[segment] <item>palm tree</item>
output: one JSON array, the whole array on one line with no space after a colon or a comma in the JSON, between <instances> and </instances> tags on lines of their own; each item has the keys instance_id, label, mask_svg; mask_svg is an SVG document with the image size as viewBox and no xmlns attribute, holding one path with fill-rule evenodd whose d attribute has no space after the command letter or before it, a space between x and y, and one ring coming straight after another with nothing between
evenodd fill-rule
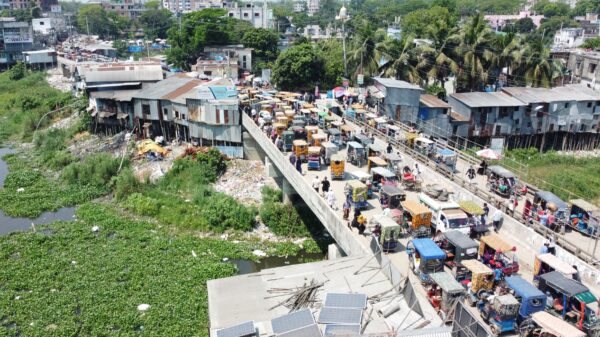
<instances>
[{"instance_id":1,"label":"palm tree","mask_svg":"<svg viewBox=\"0 0 600 337\"><path fill-rule=\"evenodd\" d=\"M362 74L370 76L378 75L379 63L382 55L379 50L380 44L385 38L385 32L380 29L375 29L371 23L366 20L362 20L359 24L354 33L348 58L349 61L355 71L355 75Z\"/></svg>"},{"instance_id":2,"label":"palm tree","mask_svg":"<svg viewBox=\"0 0 600 337\"><path fill-rule=\"evenodd\" d=\"M458 64L453 60L452 55L453 50L451 46L452 44L450 38L457 33L456 23L449 15L446 20L442 19L436 20L428 28L426 32L426 36L431 42L430 46L423 45L419 48L423 51L422 55L427 58L427 74L430 79L434 79L437 83L443 86L445 78L452 73L457 73L459 70Z\"/></svg>"},{"instance_id":3,"label":"palm tree","mask_svg":"<svg viewBox=\"0 0 600 337\"><path fill-rule=\"evenodd\" d=\"M464 89L471 91L475 91L481 89L488 79L488 75L489 65L493 58L493 53L488 49L492 34L491 29L484 20L482 14L477 14L471 18L469 22L461 27L460 31L450 39L459 45L455 50L455 62L460 65L458 75L459 81L463 82Z\"/></svg>"},{"instance_id":4,"label":"palm tree","mask_svg":"<svg viewBox=\"0 0 600 337\"><path fill-rule=\"evenodd\" d=\"M499 75L506 67L506 73L509 77L513 74L513 70L519 65L519 52L522 48L523 41L522 41L521 37L513 32L507 32L509 33L495 35L491 42L493 54L494 56L492 60L492 67Z\"/></svg>"},{"instance_id":5,"label":"palm tree","mask_svg":"<svg viewBox=\"0 0 600 337\"><path fill-rule=\"evenodd\" d=\"M400 40L387 37L380 47L380 50L386 62L380 67L383 76L390 77L411 82L412 83L419 83L423 80L419 73L417 66L416 50L413 37L411 36L403 36Z\"/></svg>"},{"instance_id":6,"label":"palm tree","mask_svg":"<svg viewBox=\"0 0 600 337\"><path fill-rule=\"evenodd\" d=\"M533 87L543 87L547 88L551 87L555 80L561 76L563 65L561 61L551 58L551 52L544 38L540 36L535 36L530 39L521 51L515 54L520 61L517 70L520 76L524 79L525 85L529 85Z\"/></svg>"}]
</instances>

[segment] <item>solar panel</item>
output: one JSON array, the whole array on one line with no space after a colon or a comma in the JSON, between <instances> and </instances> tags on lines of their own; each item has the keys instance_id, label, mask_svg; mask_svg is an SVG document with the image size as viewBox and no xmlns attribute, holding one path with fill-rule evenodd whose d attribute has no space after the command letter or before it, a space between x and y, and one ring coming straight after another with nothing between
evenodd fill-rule
<instances>
[{"instance_id":1,"label":"solar panel","mask_svg":"<svg viewBox=\"0 0 600 337\"><path fill-rule=\"evenodd\" d=\"M277 337L322 337L321 331L320 330L317 324L312 324L301 328L290 331L277 335Z\"/></svg>"},{"instance_id":2,"label":"solar panel","mask_svg":"<svg viewBox=\"0 0 600 337\"><path fill-rule=\"evenodd\" d=\"M216 331L217 337L240 337L251 336L256 334L256 332L253 321L249 321L234 326L218 330Z\"/></svg>"},{"instance_id":3,"label":"solar panel","mask_svg":"<svg viewBox=\"0 0 600 337\"><path fill-rule=\"evenodd\" d=\"M337 293L327 293L324 306L327 307L353 308L365 309L366 307L367 296L364 294L359 294Z\"/></svg>"},{"instance_id":4,"label":"solar panel","mask_svg":"<svg viewBox=\"0 0 600 337\"><path fill-rule=\"evenodd\" d=\"M323 307L318 318L318 322L322 324L360 324L362 316L362 309L346 308L341 308Z\"/></svg>"},{"instance_id":5,"label":"solar panel","mask_svg":"<svg viewBox=\"0 0 600 337\"><path fill-rule=\"evenodd\" d=\"M360 336L360 330L361 326L357 324L339 325L341 324L327 324L325 326L324 335L328 337L338 335L349 336L347 335L354 336Z\"/></svg>"},{"instance_id":6,"label":"solar panel","mask_svg":"<svg viewBox=\"0 0 600 337\"><path fill-rule=\"evenodd\" d=\"M281 334L290 331L305 327L311 325L315 323L314 318L312 314L309 309L305 309L296 311L286 315L272 319L271 323L274 334Z\"/></svg>"}]
</instances>

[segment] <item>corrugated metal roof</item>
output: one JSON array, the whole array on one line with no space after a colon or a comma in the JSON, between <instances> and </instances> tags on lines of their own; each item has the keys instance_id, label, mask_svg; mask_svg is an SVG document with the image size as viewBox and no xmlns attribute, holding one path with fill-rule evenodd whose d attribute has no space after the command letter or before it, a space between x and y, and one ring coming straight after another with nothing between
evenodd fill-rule
<instances>
[{"instance_id":1,"label":"corrugated metal roof","mask_svg":"<svg viewBox=\"0 0 600 337\"><path fill-rule=\"evenodd\" d=\"M166 79L153 84L137 93L134 97L144 99L158 99L173 92L182 86L192 81L195 81L196 79L189 77L183 77L173 76Z\"/></svg>"},{"instance_id":2,"label":"corrugated metal roof","mask_svg":"<svg viewBox=\"0 0 600 337\"><path fill-rule=\"evenodd\" d=\"M398 332L395 337L452 337L452 328L448 327L439 327L437 328L430 328L417 330L405 331Z\"/></svg>"},{"instance_id":3,"label":"corrugated metal roof","mask_svg":"<svg viewBox=\"0 0 600 337\"><path fill-rule=\"evenodd\" d=\"M385 86L385 87L396 88L400 88L418 90L422 90L419 86L409 83L409 82L388 78L375 77L374 79L379 83Z\"/></svg>"},{"instance_id":4,"label":"corrugated metal roof","mask_svg":"<svg viewBox=\"0 0 600 337\"><path fill-rule=\"evenodd\" d=\"M420 97L420 103L421 103L426 106L432 108L451 108L451 106L447 103L435 96L430 94L422 94Z\"/></svg>"},{"instance_id":5,"label":"corrugated metal roof","mask_svg":"<svg viewBox=\"0 0 600 337\"><path fill-rule=\"evenodd\" d=\"M185 94L186 94L196 87L202 83L202 81L197 79L192 79L192 80L185 83L174 90L161 97L161 99L169 100L173 100Z\"/></svg>"},{"instance_id":6,"label":"corrugated metal roof","mask_svg":"<svg viewBox=\"0 0 600 337\"><path fill-rule=\"evenodd\" d=\"M468 93L461 93L451 94L450 96L460 101L466 105L472 108L481 107L504 107L525 106L526 104L519 100L504 93L500 92L472 92Z\"/></svg>"},{"instance_id":7,"label":"corrugated metal roof","mask_svg":"<svg viewBox=\"0 0 600 337\"><path fill-rule=\"evenodd\" d=\"M514 97L527 104L538 103L545 103L567 101L581 101L600 100L600 94L596 93L592 96L587 90L580 90L583 88L569 87L556 87L551 89L541 88L509 87L501 89L506 93Z\"/></svg>"},{"instance_id":8,"label":"corrugated metal roof","mask_svg":"<svg viewBox=\"0 0 600 337\"><path fill-rule=\"evenodd\" d=\"M78 66L77 68L78 74L84 77L86 83L107 82L121 82L144 81L159 81L163 79L162 67L159 65L124 65L126 66L104 67L96 67Z\"/></svg>"},{"instance_id":9,"label":"corrugated metal roof","mask_svg":"<svg viewBox=\"0 0 600 337\"><path fill-rule=\"evenodd\" d=\"M138 88L133 90L121 90L101 91L91 92L89 96L93 98L108 99L113 99L117 101L131 101L133 97L136 93L140 91Z\"/></svg>"},{"instance_id":10,"label":"corrugated metal roof","mask_svg":"<svg viewBox=\"0 0 600 337\"><path fill-rule=\"evenodd\" d=\"M450 117L454 120L460 122L467 122L470 120L465 116L464 116L459 113L455 111L451 111L450 113Z\"/></svg>"}]
</instances>

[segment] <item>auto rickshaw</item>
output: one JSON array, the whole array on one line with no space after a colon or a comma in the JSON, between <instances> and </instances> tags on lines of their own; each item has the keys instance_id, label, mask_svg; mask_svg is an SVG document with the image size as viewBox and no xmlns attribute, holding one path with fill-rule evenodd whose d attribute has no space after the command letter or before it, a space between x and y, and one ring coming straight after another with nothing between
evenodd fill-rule
<instances>
[{"instance_id":1,"label":"auto rickshaw","mask_svg":"<svg viewBox=\"0 0 600 337\"><path fill-rule=\"evenodd\" d=\"M300 113L304 118L305 122L306 122L310 119L311 115L311 113L310 109L300 109Z\"/></svg>"},{"instance_id":2,"label":"auto rickshaw","mask_svg":"<svg viewBox=\"0 0 600 337\"><path fill-rule=\"evenodd\" d=\"M341 155L336 154L332 156L331 155L330 167L331 175L331 179L333 180L338 179L343 180L345 175L345 162Z\"/></svg>"},{"instance_id":3,"label":"auto rickshaw","mask_svg":"<svg viewBox=\"0 0 600 337\"><path fill-rule=\"evenodd\" d=\"M387 131L388 121L386 118L382 117L379 117L374 119L375 123L375 128L379 131L385 134L387 134Z\"/></svg>"},{"instance_id":4,"label":"auto rickshaw","mask_svg":"<svg viewBox=\"0 0 600 337\"><path fill-rule=\"evenodd\" d=\"M373 223L380 228L380 232L378 240L381 247L384 252L394 252L398 246L399 241L398 241L401 235L401 228L391 217L380 215L373 217L372 222Z\"/></svg>"},{"instance_id":5,"label":"auto rickshaw","mask_svg":"<svg viewBox=\"0 0 600 337\"><path fill-rule=\"evenodd\" d=\"M382 194L380 199L382 207L387 207L391 209L396 209L401 207L401 202L405 200L406 196L405 192L398 188L390 185L382 186L380 193Z\"/></svg>"},{"instance_id":6,"label":"auto rickshaw","mask_svg":"<svg viewBox=\"0 0 600 337\"><path fill-rule=\"evenodd\" d=\"M435 155L436 155L436 161L440 165L448 170L453 173L456 171L456 167L457 155L454 151L447 149L438 149Z\"/></svg>"},{"instance_id":7,"label":"auto rickshaw","mask_svg":"<svg viewBox=\"0 0 600 337\"><path fill-rule=\"evenodd\" d=\"M305 116L297 115L297 117L296 115L292 121L292 126L299 126L304 128L306 125L306 121L304 117Z\"/></svg>"},{"instance_id":8,"label":"auto rickshaw","mask_svg":"<svg viewBox=\"0 0 600 337\"><path fill-rule=\"evenodd\" d=\"M512 291L517 299L520 303L520 307L518 312L517 323L519 323L531 317L531 315L537 312L544 311L546 299L546 295L533 285L521 277L519 276L510 276L505 279L506 284Z\"/></svg>"},{"instance_id":9,"label":"auto rickshaw","mask_svg":"<svg viewBox=\"0 0 600 337\"><path fill-rule=\"evenodd\" d=\"M326 141L327 136L325 134L321 133L317 133L312 135L312 140L313 146L321 146L322 143Z\"/></svg>"},{"instance_id":10,"label":"auto rickshaw","mask_svg":"<svg viewBox=\"0 0 600 337\"><path fill-rule=\"evenodd\" d=\"M402 164L402 158L400 155L393 153L385 153L381 155L383 159L386 160L388 169L393 172L399 177L401 176L402 167L401 162Z\"/></svg>"},{"instance_id":11,"label":"auto rickshaw","mask_svg":"<svg viewBox=\"0 0 600 337\"><path fill-rule=\"evenodd\" d=\"M277 122L275 123L280 123L284 125L285 125L286 129L289 125L289 122L287 117L283 116L279 116L281 117L276 117L275 121Z\"/></svg>"},{"instance_id":12,"label":"auto rickshaw","mask_svg":"<svg viewBox=\"0 0 600 337\"><path fill-rule=\"evenodd\" d=\"M537 312L531 315L531 318L524 321L519 325L519 337L583 337L588 336L584 332L579 330L561 319L545 311Z\"/></svg>"},{"instance_id":13,"label":"auto rickshaw","mask_svg":"<svg viewBox=\"0 0 600 337\"><path fill-rule=\"evenodd\" d=\"M326 130L327 130L333 127L332 122L333 124L336 120L335 117L328 115L324 117L324 123L322 126L323 129Z\"/></svg>"},{"instance_id":14,"label":"auto rickshaw","mask_svg":"<svg viewBox=\"0 0 600 337\"><path fill-rule=\"evenodd\" d=\"M295 138L294 132L292 131L285 131L282 133L282 137L284 149L286 151L291 151L293 146L293 142Z\"/></svg>"},{"instance_id":15,"label":"auto rickshaw","mask_svg":"<svg viewBox=\"0 0 600 337\"><path fill-rule=\"evenodd\" d=\"M431 234L431 223L432 213L427 207L413 200L406 200L401 203L403 211L403 220L405 228L407 228L407 232L414 237L425 237Z\"/></svg>"},{"instance_id":16,"label":"auto rickshaw","mask_svg":"<svg viewBox=\"0 0 600 337\"><path fill-rule=\"evenodd\" d=\"M494 271L479 261L474 259L461 261L467 272L467 278L460 283L467 286L467 292L466 301L470 306L474 306L479 301L484 298L489 294L493 292L494 282Z\"/></svg>"},{"instance_id":17,"label":"auto rickshaw","mask_svg":"<svg viewBox=\"0 0 600 337\"><path fill-rule=\"evenodd\" d=\"M400 134L401 130L399 127L391 124L388 124L387 127L387 135L392 138L395 138L397 134Z\"/></svg>"},{"instance_id":18,"label":"auto rickshaw","mask_svg":"<svg viewBox=\"0 0 600 337\"><path fill-rule=\"evenodd\" d=\"M327 131L330 141L331 142L339 146L341 146L342 145L341 132L339 129L335 128L329 128Z\"/></svg>"},{"instance_id":19,"label":"auto rickshaw","mask_svg":"<svg viewBox=\"0 0 600 337\"><path fill-rule=\"evenodd\" d=\"M361 133L356 133L358 134L354 134L354 141L359 143L360 144L364 147L368 146L368 145L373 143L372 139L370 138L365 134Z\"/></svg>"},{"instance_id":20,"label":"auto rickshaw","mask_svg":"<svg viewBox=\"0 0 600 337\"><path fill-rule=\"evenodd\" d=\"M544 211L548 209L548 206L552 206L553 203L554 215L558 221L562 220L566 217L569 208L567 203L551 192L547 191L539 190L534 193L533 204L539 205L539 207ZM534 219L539 220L537 217Z\"/></svg>"},{"instance_id":21,"label":"auto rickshaw","mask_svg":"<svg viewBox=\"0 0 600 337\"><path fill-rule=\"evenodd\" d=\"M569 323L588 334L588 336L600 336L600 320L597 315L598 305L597 299L589 290L586 286L579 282L565 277L560 272L554 271L540 276L538 288L543 292L547 294L546 311L554 315L561 317L564 321Z\"/></svg>"},{"instance_id":22,"label":"auto rickshaw","mask_svg":"<svg viewBox=\"0 0 600 337\"><path fill-rule=\"evenodd\" d=\"M346 190L347 197L351 204L355 209L364 209L368 207L367 196L367 189L366 185L361 182L357 180L351 180L346 183L345 191Z\"/></svg>"},{"instance_id":23,"label":"auto rickshaw","mask_svg":"<svg viewBox=\"0 0 600 337\"><path fill-rule=\"evenodd\" d=\"M273 129L276 131L277 135L281 137L283 133L287 128L287 125L280 123L273 123Z\"/></svg>"},{"instance_id":24,"label":"auto rickshaw","mask_svg":"<svg viewBox=\"0 0 600 337\"><path fill-rule=\"evenodd\" d=\"M569 201L570 206L569 221L569 226L573 229L578 231L583 234L591 236L597 236L600 231L600 208L582 199L574 199Z\"/></svg>"},{"instance_id":25,"label":"auto rickshaw","mask_svg":"<svg viewBox=\"0 0 600 337\"><path fill-rule=\"evenodd\" d=\"M416 132L407 131L405 134L406 141L406 145L410 148L415 148L415 139L419 137L418 133Z\"/></svg>"},{"instance_id":26,"label":"auto rickshaw","mask_svg":"<svg viewBox=\"0 0 600 337\"><path fill-rule=\"evenodd\" d=\"M578 272L572 266L554 255L549 253L545 254L540 254L536 255L534 260L533 279L535 284L537 284L539 277L544 274L555 271L559 272L568 278L572 279L574 274Z\"/></svg>"},{"instance_id":27,"label":"auto rickshaw","mask_svg":"<svg viewBox=\"0 0 600 337\"><path fill-rule=\"evenodd\" d=\"M385 152L386 154L386 149L382 146L381 145L372 143L372 144L367 145L366 148L367 156L379 156L384 154Z\"/></svg>"},{"instance_id":28,"label":"auto rickshaw","mask_svg":"<svg viewBox=\"0 0 600 337\"><path fill-rule=\"evenodd\" d=\"M310 125L305 127L305 131L307 136L307 142L312 142L312 137L313 135L318 133L319 130L317 126L314 126Z\"/></svg>"},{"instance_id":29,"label":"auto rickshaw","mask_svg":"<svg viewBox=\"0 0 600 337\"><path fill-rule=\"evenodd\" d=\"M454 306L458 302L462 299L466 292L464 287L452 277L449 273L443 271L441 272L433 273L429 275L432 283L430 287L427 291L428 298L433 307L443 319L445 321L449 312Z\"/></svg>"},{"instance_id":30,"label":"auto rickshaw","mask_svg":"<svg viewBox=\"0 0 600 337\"><path fill-rule=\"evenodd\" d=\"M517 180L515 174L501 166L493 165L494 166L489 166L487 170L488 174L488 180L487 185L490 191L494 192L499 195L503 197L508 198L512 193L517 184Z\"/></svg>"},{"instance_id":31,"label":"auto rickshaw","mask_svg":"<svg viewBox=\"0 0 600 337\"><path fill-rule=\"evenodd\" d=\"M363 171L354 171L350 173L354 178L360 181L366 185L368 190L367 189L367 194L368 198L372 198L373 196L373 191L371 179L371 175Z\"/></svg>"},{"instance_id":32,"label":"auto rickshaw","mask_svg":"<svg viewBox=\"0 0 600 337\"><path fill-rule=\"evenodd\" d=\"M308 148L308 144L303 140L294 140L293 143L293 149L292 149L298 159L304 162L307 160Z\"/></svg>"},{"instance_id":33,"label":"auto rickshaw","mask_svg":"<svg viewBox=\"0 0 600 337\"><path fill-rule=\"evenodd\" d=\"M308 146L307 165L307 169L310 170L320 170L321 156L321 147L314 146L310 146L309 148Z\"/></svg>"},{"instance_id":34,"label":"auto rickshaw","mask_svg":"<svg viewBox=\"0 0 600 337\"><path fill-rule=\"evenodd\" d=\"M493 233L480 238L479 255L483 263L494 269L500 269L505 277L519 272L519 264L514 253L516 251L516 247L510 245L503 240L501 238L498 234Z\"/></svg>"},{"instance_id":35,"label":"auto rickshaw","mask_svg":"<svg viewBox=\"0 0 600 337\"><path fill-rule=\"evenodd\" d=\"M418 152L424 156L429 157L433 155L434 146L434 142L428 138L424 137L418 137L414 139L414 149Z\"/></svg>"},{"instance_id":36,"label":"auto rickshaw","mask_svg":"<svg viewBox=\"0 0 600 337\"><path fill-rule=\"evenodd\" d=\"M293 126L288 129L293 132L294 136L294 139L299 139L306 140L306 133L304 128L300 126Z\"/></svg>"},{"instance_id":37,"label":"auto rickshaw","mask_svg":"<svg viewBox=\"0 0 600 337\"><path fill-rule=\"evenodd\" d=\"M369 158L368 156L367 168L367 172L370 172L372 168L376 167L380 167L387 168L388 165L386 161L383 159L379 157L375 156L370 156Z\"/></svg>"},{"instance_id":38,"label":"auto rickshaw","mask_svg":"<svg viewBox=\"0 0 600 337\"><path fill-rule=\"evenodd\" d=\"M513 295L509 294L503 295L490 295L486 298L478 303L478 307L483 320L490 325L492 332L497 335L502 333L515 331L517 327L517 320L519 305L519 303Z\"/></svg>"},{"instance_id":39,"label":"auto rickshaw","mask_svg":"<svg viewBox=\"0 0 600 337\"><path fill-rule=\"evenodd\" d=\"M345 124L340 127L342 144L346 144L348 141L349 140L353 139L353 135L354 129L352 126Z\"/></svg>"},{"instance_id":40,"label":"auto rickshaw","mask_svg":"<svg viewBox=\"0 0 600 337\"><path fill-rule=\"evenodd\" d=\"M456 230L451 230L443 233L444 239L442 242L441 247L446 253L448 258L447 257L446 265L451 271L456 280L461 281L466 279L467 273L466 269L461 264L463 260L477 259L478 250L479 244L460 231Z\"/></svg>"},{"instance_id":41,"label":"auto rickshaw","mask_svg":"<svg viewBox=\"0 0 600 337\"><path fill-rule=\"evenodd\" d=\"M430 274L443 271L444 266L444 262L446 258L445 252L442 251L432 239L426 238L418 238L411 240L407 243L406 250L409 257L409 268L420 278L421 282L426 284L430 283L429 273Z\"/></svg>"},{"instance_id":42,"label":"auto rickshaw","mask_svg":"<svg viewBox=\"0 0 600 337\"><path fill-rule=\"evenodd\" d=\"M285 110L284 113L288 120L288 123L292 123L296 114L294 110Z\"/></svg>"},{"instance_id":43,"label":"auto rickshaw","mask_svg":"<svg viewBox=\"0 0 600 337\"><path fill-rule=\"evenodd\" d=\"M324 111L320 111L317 113L318 117L318 125L320 128L325 129L325 118L329 116L328 112Z\"/></svg>"},{"instance_id":44,"label":"auto rickshaw","mask_svg":"<svg viewBox=\"0 0 600 337\"><path fill-rule=\"evenodd\" d=\"M353 141L349 142L348 141L347 150L347 161L358 167L362 167L365 163L365 155L364 148L362 145L357 142Z\"/></svg>"},{"instance_id":45,"label":"auto rickshaw","mask_svg":"<svg viewBox=\"0 0 600 337\"><path fill-rule=\"evenodd\" d=\"M421 181L416 175L412 173L412 171L408 166L404 166L402 169L401 177L401 181L404 188L408 190L419 191L421 190Z\"/></svg>"},{"instance_id":46,"label":"auto rickshaw","mask_svg":"<svg viewBox=\"0 0 600 337\"><path fill-rule=\"evenodd\" d=\"M483 208L474 202L470 200L462 200L458 202L461 209L467 216L470 227L470 237L478 239L489 232L489 226L481 222L481 217L484 213Z\"/></svg>"},{"instance_id":47,"label":"auto rickshaw","mask_svg":"<svg viewBox=\"0 0 600 337\"><path fill-rule=\"evenodd\" d=\"M392 172L386 168L382 167L376 167L371 169L370 174L371 172L371 179L373 186L374 191L378 191L382 186L389 185L396 187L398 184L396 175Z\"/></svg>"},{"instance_id":48,"label":"auto rickshaw","mask_svg":"<svg viewBox=\"0 0 600 337\"><path fill-rule=\"evenodd\" d=\"M324 142L321 144L322 150L322 152L321 152L324 164L329 165L332 156L338 153L338 147L337 145L330 142Z\"/></svg>"}]
</instances>

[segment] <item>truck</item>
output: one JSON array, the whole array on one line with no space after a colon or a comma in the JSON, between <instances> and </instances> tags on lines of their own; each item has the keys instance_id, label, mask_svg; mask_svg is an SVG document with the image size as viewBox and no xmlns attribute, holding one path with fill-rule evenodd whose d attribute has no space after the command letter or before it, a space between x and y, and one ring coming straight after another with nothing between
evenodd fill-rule
<instances>
[{"instance_id":1,"label":"truck","mask_svg":"<svg viewBox=\"0 0 600 337\"><path fill-rule=\"evenodd\" d=\"M432 230L435 234L438 230L443 233L450 230L457 230L467 235L470 235L470 228L467 214L463 211L458 203L451 201L440 201L433 198L424 193L420 193L419 198L420 202L429 208L432 213L431 224L432 222Z\"/></svg>"}]
</instances>

